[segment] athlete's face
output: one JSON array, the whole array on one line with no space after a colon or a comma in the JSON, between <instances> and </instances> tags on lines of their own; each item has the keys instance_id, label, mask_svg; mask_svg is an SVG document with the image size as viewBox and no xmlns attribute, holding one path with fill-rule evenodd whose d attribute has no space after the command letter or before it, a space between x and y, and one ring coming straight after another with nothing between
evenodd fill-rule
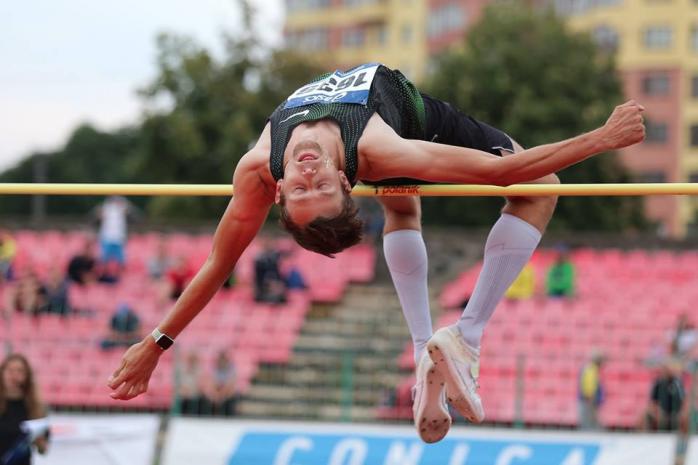
<instances>
[{"instance_id":1,"label":"athlete's face","mask_svg":"<svg viewBox=\"0 0 698 465\"><path fill-rule=\"evenodd\" d=\"M318 217L333 217L341 212L345 191L350 192L351 186L343 172L336 167L334 162L327 152L317 141L310 139L304 139L297 142L294 147L290 159L284 168L284 178L277 182L276 202L279 203L283 194L285 201L285 206L292 221L301 226L309 223Z\"/></svg>"}]
</instances>

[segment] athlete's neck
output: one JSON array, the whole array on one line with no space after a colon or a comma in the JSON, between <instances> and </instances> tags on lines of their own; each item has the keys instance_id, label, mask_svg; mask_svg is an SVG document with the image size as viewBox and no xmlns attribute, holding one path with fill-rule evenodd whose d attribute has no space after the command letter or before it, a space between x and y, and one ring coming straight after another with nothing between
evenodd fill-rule
<instances>
[{"instance_id":1,"label":"athlete's neck","mask_svg":"<svg viewBox=\"0 0 698 465\"><path fill-rule=\"evenodd\" d=\"M299 142L303 141L312 140L321 146L323 151L333 162L338 169L344 171L345 169L345 154L344 145L339 125L334 121L327 119L317 121L301 123L293 129L292 133L284 153L284 168L293 157L294 149Z\"/></svg>"}]
</instances>

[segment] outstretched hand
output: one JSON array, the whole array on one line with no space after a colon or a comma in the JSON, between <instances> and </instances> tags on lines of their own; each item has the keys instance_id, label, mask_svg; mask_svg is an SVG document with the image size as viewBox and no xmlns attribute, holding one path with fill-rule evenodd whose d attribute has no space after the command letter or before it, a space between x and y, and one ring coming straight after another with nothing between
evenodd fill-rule
<instances>
[{"instance_id":1,"label":"outstretched hand","mask_svg":"<svg viewBox=\"0 0 698 465\"><path fill-rule=\"evenodd\" d=\"M644 140L645 136L645 128L642 113L646 108L633 100L631 100L621 105L617 106L603 127L603 141L608 151L623 148L635 144Z\"/></svg>"},{"instance_id":2,"label":"outstretched hand","mask_svg":"<svg viewBox=\"0 0 698 465\"><path fill-rule=\"evenodd\" d=\"M148 337L144 340L131 346L125 353L122 358L120 366L112 375L109 379L107 384L113 391L110 395L113 399L126 400L134 398L147 391L150 378L158 362L159 358L163 351L151 338Z\"/></svg>"}]
</instances>

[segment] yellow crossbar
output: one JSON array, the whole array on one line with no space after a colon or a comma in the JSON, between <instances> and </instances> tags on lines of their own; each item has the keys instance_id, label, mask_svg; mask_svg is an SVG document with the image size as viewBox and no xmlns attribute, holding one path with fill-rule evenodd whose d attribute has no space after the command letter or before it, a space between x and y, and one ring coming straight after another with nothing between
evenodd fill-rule
<instances>
[{"instance_id":1,"label":"yellow crossbar","mask_svg":"<svg viewBox=\"0 0 698 465\"><path fill-rule=\"evenodd\" d=\"M661 195L698 195L698 183L633 183L625 184L521 184L504 187L487 185L439 185L384 186L378 187L362 185L354 187L352 195L365 197L378 196L396 196L407 195L430 196L544 196L552 195L567 196L638 196ZM0 195L99 195L156 196L231 196L234 188L230 185L170 184L70 184L48 183L0 183Z\"/></svg>"}]
</instances>

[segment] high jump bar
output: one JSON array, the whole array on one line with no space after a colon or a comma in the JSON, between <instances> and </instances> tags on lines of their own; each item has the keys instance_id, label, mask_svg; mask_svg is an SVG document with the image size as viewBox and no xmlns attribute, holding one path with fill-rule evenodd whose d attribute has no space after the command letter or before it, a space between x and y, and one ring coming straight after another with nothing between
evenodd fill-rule
<instances>
[{"instance_id":1,"label":"high jump bar","mask_svg":"<svg viewBox=\"0 0 698 465\"><path fill-rule=\"evenodd\" d=\"M362 197L415 195L429 197L494 196L621 196L678 195L698 195L698 183L605 183L603 184L520 184L508 186L444 184L389 186L356 185L351 195ZM234 192L233 186L225 184L148 184L46 183L0 183L0 195L85 195L166 196L231 196Z\"/></svg>"}]
</instances>

